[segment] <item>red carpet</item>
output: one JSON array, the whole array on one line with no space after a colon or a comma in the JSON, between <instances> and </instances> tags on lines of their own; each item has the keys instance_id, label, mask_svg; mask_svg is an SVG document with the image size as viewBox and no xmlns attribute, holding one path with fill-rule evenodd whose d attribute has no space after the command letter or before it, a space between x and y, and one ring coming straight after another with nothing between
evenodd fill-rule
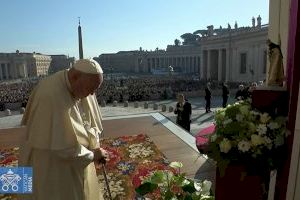
<instances>
[{"instance_id":1,"label":"red carpet","mask_svg":"<svg viewBox=\"0 0 300 200\"><path fill-rule=\"evenodd\" d=\"M213 133L215 129L215 125L213 123L207 127L203 129L198 133L197 133L195 137L196 139L196 145L200 153L203 153L203 149L205 149L206 144L207 146L208 141L208 137Z\"/></svg>"}]
</instances>

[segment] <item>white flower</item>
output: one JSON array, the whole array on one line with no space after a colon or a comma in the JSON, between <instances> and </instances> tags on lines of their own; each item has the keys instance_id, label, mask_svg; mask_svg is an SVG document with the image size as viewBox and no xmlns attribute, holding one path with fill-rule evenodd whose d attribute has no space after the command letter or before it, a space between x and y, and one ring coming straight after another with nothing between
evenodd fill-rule
<instances>
[{"instance_id":1,"label":"white flower","mask_svg":"<svg viewBox=\"0 0 300 200\"><path fill-rule=\"evenodd\" d=\"M256 146L259 145L264 144L264 139L259 135L254 134L252 135L251 136L251 141L252 145Z\"/></svg>"},{"instance_id":2,"label":"white flower","mask_svg":"<svg viewBox=\"0 0 300 200\"><path fill-rule=\"evenodd\" d=\"M246 105L244 105L239 108L240 112L244 115L247 115L249 112L250 107Z\"/></svg>"},{"instance_id":3,"label":"white flower","mask_svg":"<svg viewBox=\"0 0 300 200\"><path fill-rule=\"evenodd\" d=\"M219 145L220 149L221 152L228 153L232 146L231 147L231 142L226 138L224 138L220 143Z\"/></svg>"},{"instance_id":4,"label":"white flower","mask_svg":"<svg viewBox=\"0 0 300 200\"><path fill-rule=\"evenodd\" d=\"M196 191L201 192L202 190L202 184L200 182L196 182L195 180L194 185L194 189L195 187Z\"/></svg>"},{"instance_id":5,"label":"white flower","mask_svg":"<svg viewBox=\"0 0 300 200\"><path fill-rule=\"evenodd\" d=\"M268 113L262 113L264 114L260 114L260 122L266 124L271 118Z\"/></svg>"},{"instance_id":6,"label":"white flower","mask_svg":"<svg viewBox=\"0 0 300 200\"><path fill-rule=\"evenodd\" d=\"M146 147L142 146L144 145L140 143L138 144L134 144L130 145L128 150L130 154L129 155L130 158L137 158L135 157L144 158L149 157L152 153L153 155L153 151L150 146Z\"/></svg>"},{"instance_id":7,"label":"white flower","mask_svg":"<svg viewBox=\"0 0 300 200\"><path fill-rule=\"evenodd\" d=\"M251 143L247 141L242 140L242 142L241 140L238 144L238 149L243 152L245 152L249 151L250 147L251 147Z\"/></svg>"},{"instance_id":8,"label":"white flower","mask_svg":"<svg viewBox=\"0 0 300 200\"><path fill-rule=\"evenodd\" d=\"M256 111L252 111L254 110L250 111L250 114L255 115L260 115L260 113Z\"/></svg>"},{"instance_id":9,"label":"white flower","mask_svg":"<svg viewBox=\"0 0 300 200\"><path fill-rule=\"evenodd\" d=\"M279 128L279 124L275 122L270 122L268 125L268 126L271 130L278 129Z\"/></svg>"},{"instance_id":10,"label":"white flower","mask_svg":"<svg viewBox=\"0 0 300 200\"><path fill-rule=\"evenodd\" d=\"M269 137L265 136L263 138L266 144L268 144L272 143L272 141Z\"/></svg>"},{"instance_id":11,"label":"white flower","mask_svg":"<svg viewBox=\"0 0 300 200\"><path fill-rule=\"evenodd\" d=\"M171 167L175 169L179 169L183 167L183 164L180 162L172 162L168 165Z\"/></svg>"},{"instance_id":12,"label":"white flower","mask_svg":"<svg viewBox=\"0 0 300 200\"><path fill-rule=\"evenodd\" d=\"M216 134L212 134L210 138L211 143L212 142L215 142L217 138L218 138Z\"/></svg>"},{"instance_id":13,"label":"white flower","mask_svg":"<svg viewBox=\"0 0 300 200\"><path fill-rule=\"evenodd\" d=\"M227 119L223 121L223 125L226 125L232 122L232 119L228 118L230 119Z\"/></svg>"},{"instance_id":14,"label":"white flower","mask_svg":"<svg viewBox=\"0 0 300 200\"><path fill-rule=\"evenodd\" d=\"M239 123L240 122L244 119L243 115L239 114L236 115L236 119Z\"/></svg>"},{"instance_id":15,"label":"white flower","mask_svg":"<svg viewBox=\"0 0 300 200\"><path fill-rule=\"evenodd\" d=\"M267 128L265 124L259 124L256 130L258 133L258 135L265 135L267 131Z\"/></svg>"},{"instance_id":16,"label":"white flower","mask_svg":"<svg viewBox=\"0 0 300 200\"><path fill-rule=\"evenodd\" d=\"M240 105L240 102L238 101L233 104L233 105L237 106Z\"/></svg>"},{"instance_id":17,"label":"white flower","mask_svg":"<svg viewBox=\"0 0 300 200\"><path fill-rule=\"evenodd\" d=\"M212 184L212 182L207 180L204 180L202 184L202 194L207 195L211 194L210 193L210 191Z\"/></svg>"},{"instance_id":18,"label":"white flower","mask_svg":"<svg viewBox=\"0 0 300 200\"><path fill-rule=\"evenodd\" d=\"M271 150L273 145L272 142L272 141L269 137L265 136L263 138L265 142L268 149Z\"/></svg>"},{"instance_id":19,"label":"white flower","mask_svg":"<svg viewBox=\"0 0 300 200\"><path fill-rule=\"evenodd\" d=\"M276 147L281 146L284 144L284 136L280 135L277 135L274 142Z\"/></svg>"}]
</instances>

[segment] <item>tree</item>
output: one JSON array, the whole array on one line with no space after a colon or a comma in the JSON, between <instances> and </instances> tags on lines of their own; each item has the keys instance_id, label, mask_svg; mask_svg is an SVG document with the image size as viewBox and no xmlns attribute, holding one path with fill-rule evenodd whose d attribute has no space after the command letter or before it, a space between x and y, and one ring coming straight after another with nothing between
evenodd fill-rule
<instances>
[{"instance_id":1,"label":"tree","mask_svg":"<svg viewBox=\"0 0 300 200\"><path fill-rule=\"evenodd\" d=\"M199 35L199 33L202 37L207 35L208 33L208 31L206 30L197 30L192 34L197 35Z\"/></svg>"},{"instance_id":2,"label":"tree","mask_svg":"<svg viewBox=\"0 0 300 200\"><path fill-rule=\"evenodd\" d=\"M183 44L195 44L197 40L199 37L199 35L197 35L190 33L186 33L182 35L181 34L181 38L184 40Z\"/></svg>"}]
</instances>

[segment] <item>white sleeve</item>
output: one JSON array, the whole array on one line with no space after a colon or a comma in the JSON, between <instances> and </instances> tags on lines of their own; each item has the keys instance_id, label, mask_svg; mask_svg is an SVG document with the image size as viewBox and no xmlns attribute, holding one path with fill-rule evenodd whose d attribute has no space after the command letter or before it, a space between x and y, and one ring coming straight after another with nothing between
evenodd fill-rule
<instances>
[{"instance_id":1,"label":"white sleeve","mask_svg":"<svg viewBox=\"0 0 300 200\"><path fill-rule=\"evenodd\" d=\"M62 158L68 160L80 163L80 164L87 165L93 161L94 157L94 153L82 145L79 144L78 146L73 148L61 150L57 150L55 151L56 155L57 155Z\"/></svg>"}]
</instances>

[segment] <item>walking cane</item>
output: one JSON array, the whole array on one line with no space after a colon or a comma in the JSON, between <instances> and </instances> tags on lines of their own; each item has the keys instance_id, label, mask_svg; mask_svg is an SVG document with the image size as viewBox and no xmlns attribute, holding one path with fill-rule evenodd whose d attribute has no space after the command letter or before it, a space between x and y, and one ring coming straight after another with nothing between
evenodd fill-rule
<instances>
[{"instance_id":1,"label":"walking cane","mask_svg":"<svg viewBox=\"0 0 300 200\"><path fill-rule=\"evenodd\" d=\"M105 182L106 183L107 191L109 196L109 200L113 200L111 194L109 183L107 176L105 164L105 161L103 162L100 161L100 162L102 166L103 173ZM101 141L102 141L104 137L104 133L103 132L105 131L102 131L101 135L100 133L100 139L99 141L101 147Z\"/></svg>"}]
</instances>

